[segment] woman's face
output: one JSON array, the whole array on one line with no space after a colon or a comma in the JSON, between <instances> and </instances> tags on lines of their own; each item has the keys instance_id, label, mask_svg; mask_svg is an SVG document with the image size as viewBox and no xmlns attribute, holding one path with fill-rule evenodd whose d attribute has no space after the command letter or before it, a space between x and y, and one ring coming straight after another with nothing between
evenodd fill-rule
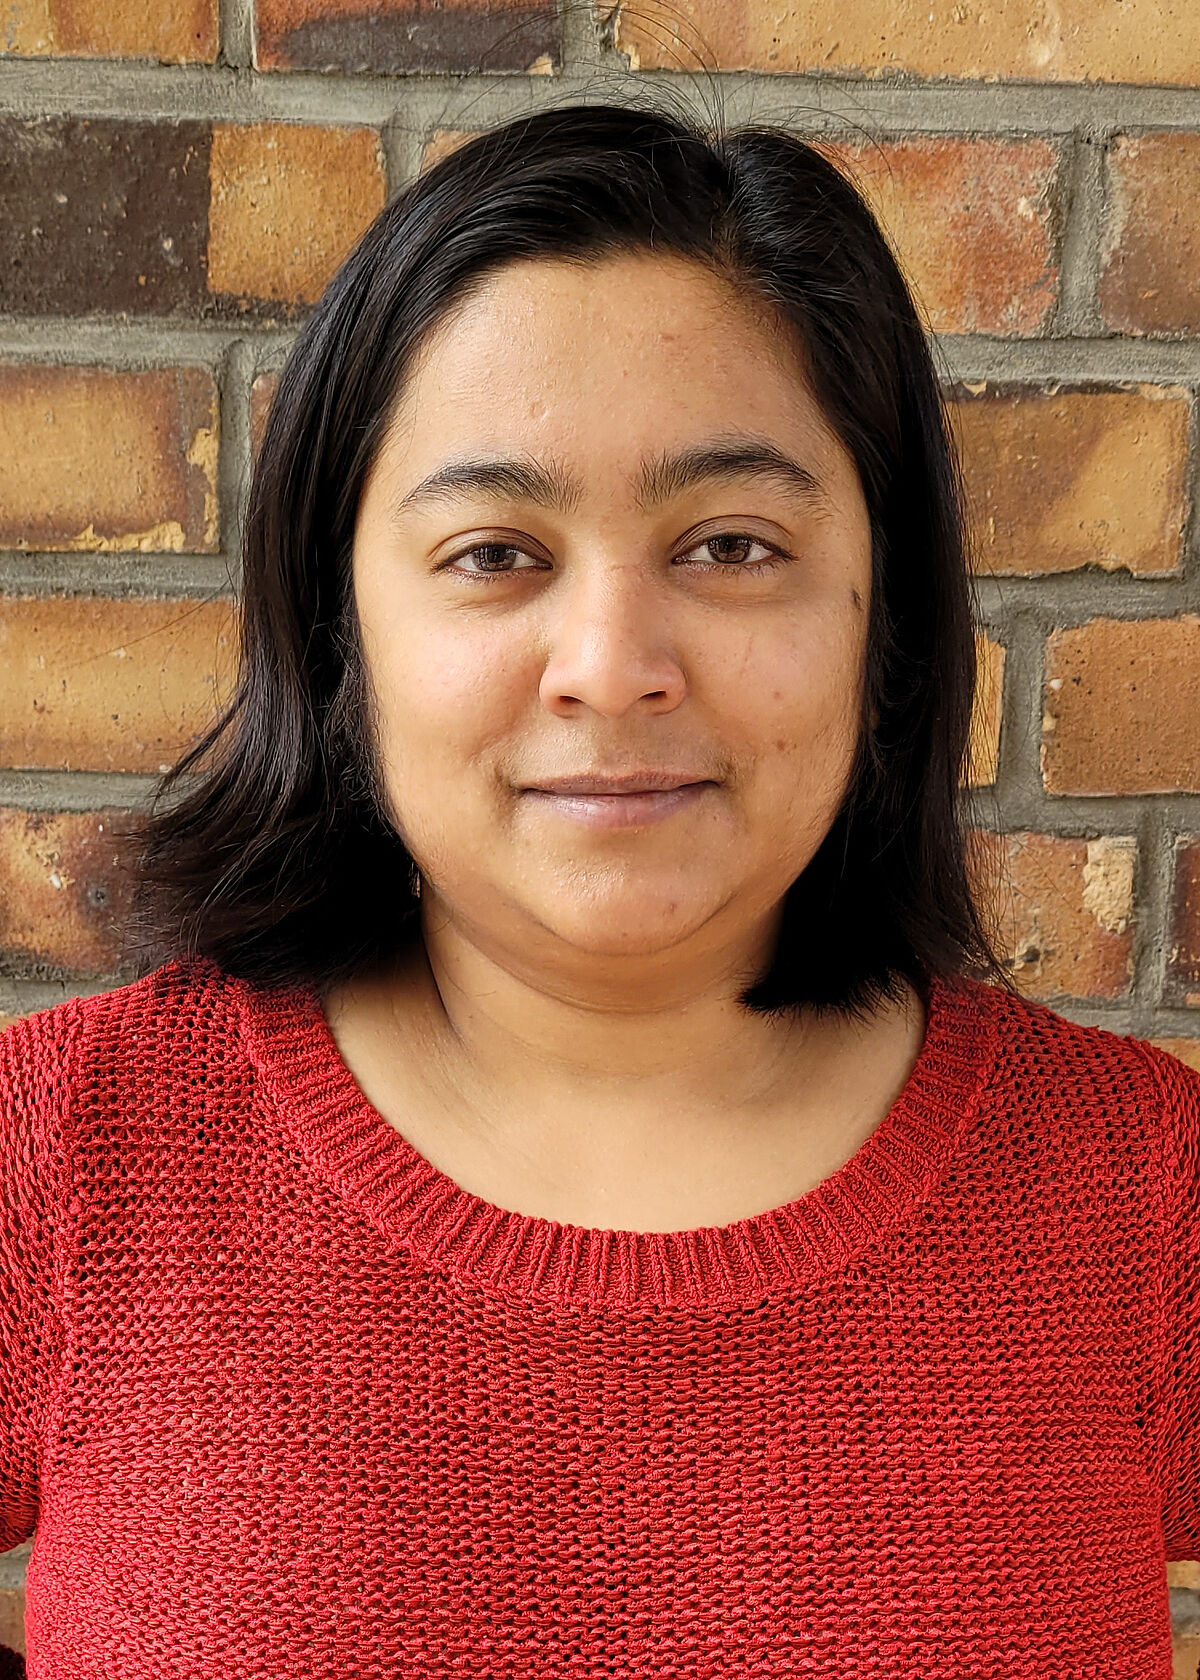
<instances>
[{"instance_id":1,"label":"woman's face","mask_svg":"<svg viewBox=\"0 0 1200 1680\"><path fill-rule=\"evenodd\" d=\"M433 901L475 943L539 962L557 952L631 958L712 945L745 954L761 945L789 885L809 862L838 812L856 751L871 582L870 526L854 463L825 422L793 355L729 285L681 258L628 255L587 265L525 260L501 270L425 344L363 493L354 540L354 581L365 655L378 700L377 763L394 822L425 876L424 913ZM543 790L551 778L627 776L648 771L700 786L665 796L568 797ZM407 894L401 879L378 890Z\"/></svg>"}]
</instances>

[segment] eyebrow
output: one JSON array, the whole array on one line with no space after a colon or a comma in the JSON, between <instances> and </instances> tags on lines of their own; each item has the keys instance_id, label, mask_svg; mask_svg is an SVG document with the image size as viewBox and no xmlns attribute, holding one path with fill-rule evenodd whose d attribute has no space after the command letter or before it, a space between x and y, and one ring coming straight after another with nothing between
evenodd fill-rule
<instances>
[{"instance_id":1,"label":"eyebrow","mask_svg":"<svg viewBox=\"0 0 1200 1680\"><path fill-rule=\"evenodd\" d=\"M817 475L766 439L739 435L696 444L674 452L665 452L643 462L635 481L635 499L640 509L650 510L695 484L751 477L773 481L793 494L809 500L822 499L827 491ZM448 461L424 478L392 506L393 519L417 506L438 501L455 501L480 492L535 504L559 512L569 512L578 502L581 487L574 478L557 464L545 465L531 457L464 457Z\"/></svg>"}]
</instances>

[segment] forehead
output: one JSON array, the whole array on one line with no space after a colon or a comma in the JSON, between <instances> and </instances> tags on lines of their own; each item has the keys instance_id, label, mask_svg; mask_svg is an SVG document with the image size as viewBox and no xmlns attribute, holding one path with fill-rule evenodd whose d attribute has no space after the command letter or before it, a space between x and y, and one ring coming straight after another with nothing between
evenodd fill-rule
<instances>
[{"instance_id":1,"label":"forehead","mask_svg":"<svg viewBox=\"0 0 1200 1680\"><path fill-rule=\"evenodd\" d=\"M509 263L481 281L477 290L443 316L415 354L391 414L383 451L414 483L452 457L511 453L514 447L574 461L581 477L617 469L632 481L645 460L723 433L755 434L818 468L845 452L811 390L798 340L757 298L750 300L726 280L685 259L634 254L584 264L544 260Z\"/></svg>"},{"instance_id":2,"label":"forehead","mask_svg":"<svg viewBox=\"0 0 1200 1680\"><path fill-rule=\"evenodd\" d=\"M609 339L654 339L686 349L689 329L702 328L711 334L778 340L785 332L783 316L747 284L719 274L703 263L674 253L659 254L639 251L610 253L591 259L548 257L509 260L474 277L466 294L447 308L427 338L430 348L453 339L459 346L497 331L535 342L557 327L573 330L579 323L602 328ZM577 343L578 352L591 349L591 340Z\"/></svg>"}]
</instances>

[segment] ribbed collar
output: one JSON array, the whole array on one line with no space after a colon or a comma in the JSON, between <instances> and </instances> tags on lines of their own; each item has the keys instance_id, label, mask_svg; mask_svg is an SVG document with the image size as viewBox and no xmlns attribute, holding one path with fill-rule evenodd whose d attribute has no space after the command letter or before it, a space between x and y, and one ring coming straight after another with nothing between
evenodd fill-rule
<instances>
[{"instance_id":1,"label":"ribbed collar","mask_svg":"<svg viewBox=\"0 0 1200 1680\"><path fill-rule=\"evenodd\" d=\"M342 1058L316 992L308 988L269 990L233 981L249 1054L280 1122L312 1170L379 1231L387 1245L484 1292L567 1308L716 1307L748 1305L798 1289L844 1266L903 1222L939 1184L988 1080L995 1054L1000 991L973 979L948 982L932 977L924 1042L904 1088L880 1125L840 1169L792 1202L724 1226L665 1232L640 1232L579 1227L500 1208L465 1190L420 1154L367 1100Z\"/></svg>"}]
</instances>

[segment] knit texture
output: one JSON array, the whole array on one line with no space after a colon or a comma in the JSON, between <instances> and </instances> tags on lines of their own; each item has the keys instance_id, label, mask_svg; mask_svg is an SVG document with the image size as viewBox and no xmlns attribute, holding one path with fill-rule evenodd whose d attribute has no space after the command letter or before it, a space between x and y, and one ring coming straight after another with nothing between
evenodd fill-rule
<instances>
[{"instance_id":1,"label":"knit texture","mask_svg":"<svg viewBox=\"0 0 1200 1680\"><path fill-rule=\"evenodd\" d=\"M30 1680L301 1680L305 1677L833 1677L837 1680L1171 1680L1166 1560L1200 1557L1200 1276L1200 1075L1146 1041L1083 1025L979 982L934 982L924 1044L903 1093L846 1165L801 1198L725 1227L663 1233L575 1228L495 1207L457 1187L369 1105L342 1061L314 991L257 989L199 958L166 964L130 985L42 1010L0 1035L0 1547L36 1534L27 1574Z\"/></svg>"}]
</instances>

